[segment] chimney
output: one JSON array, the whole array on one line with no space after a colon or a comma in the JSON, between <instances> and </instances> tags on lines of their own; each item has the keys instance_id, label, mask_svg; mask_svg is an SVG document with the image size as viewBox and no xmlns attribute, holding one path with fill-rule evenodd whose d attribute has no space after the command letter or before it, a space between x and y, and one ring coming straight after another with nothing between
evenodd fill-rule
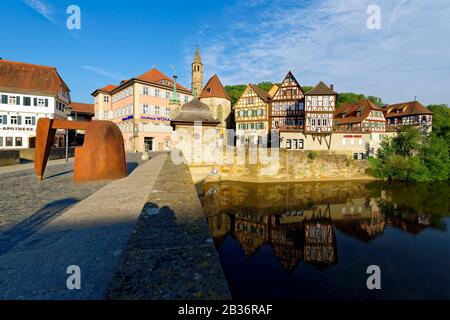
<instances>
[{"instance_id":1,"label":"chimney","mask_svg":"<svg viewBox=\"0 0 450 320\"><path fill-rule=\"evenodd\" d=\"M333 92L334 90L334 84L330 84L330 88Z\"/></svg>"}]
</instances>

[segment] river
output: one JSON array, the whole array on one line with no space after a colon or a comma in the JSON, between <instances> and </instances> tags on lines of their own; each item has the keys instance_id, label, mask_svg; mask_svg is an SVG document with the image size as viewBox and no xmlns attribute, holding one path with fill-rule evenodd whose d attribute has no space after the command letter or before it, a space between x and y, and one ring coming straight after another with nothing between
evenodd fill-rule
<instances>
[{"instance_id":1,"label":"river","mask_svg":"<svg viewBox=\"0 0 450 320\"><path fill-rule=\"evenodd\" d=\"M448 228L450 221L450 187L448 183L430 185L365 181L297 183L247 183L225 182L205 183L200 197L232 296L239 299L450 299L450 234ZM368 289L367 280L371 275L366 271L371 264L379 267L379 289Z\"/></svg>"}]
</instances>

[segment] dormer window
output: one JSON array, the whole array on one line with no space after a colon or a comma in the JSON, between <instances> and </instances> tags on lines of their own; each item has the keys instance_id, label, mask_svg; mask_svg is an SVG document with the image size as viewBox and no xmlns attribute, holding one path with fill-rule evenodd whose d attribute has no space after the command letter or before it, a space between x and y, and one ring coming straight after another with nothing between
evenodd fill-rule
<instances>
[{"instance_id":1,"label":"dormer window","mask_svg":"<svg viewBox=\"0 0 450 320\"><path fill-rule=\"evenodd\" d=\"M211 93L211 88L208 88L207 91L207 93Z\"/></svg>"},{"instance_id":2,"label":"dormer window","mask_svg":"<svg viewBox=\"0 0 450 320\"><path fill-rule=\"evenodd\" d=\"M341 113L341 118L345 118L346 116L344 112L342 115Z\"/></svg>"},{"instance_id":3,"label":"dormer window","mask_svg":"<svg viewBox=\"0 0 450 320\"><path fill-rule=\"evenodd\" d=\"M356 116L359 117L361 116L361 111L357 111Z\"/></svg>"}]
</instances>

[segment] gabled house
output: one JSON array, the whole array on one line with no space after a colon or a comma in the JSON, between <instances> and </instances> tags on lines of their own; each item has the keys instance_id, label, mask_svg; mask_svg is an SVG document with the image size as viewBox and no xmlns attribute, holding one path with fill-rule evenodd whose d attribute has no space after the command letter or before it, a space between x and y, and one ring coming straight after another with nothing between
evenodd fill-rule
<instances>
[{"instance_id":1,"label":"gabled house","mask_svg":"<svg viewBox=\"0 0 450 320\"><path fill-rule=\"evenodd\" d=\"M227 144L233 142L232 138L230 142L228 139L226 129L232 129L233 124L233 120L231 114L231 99L225 89L221 81L215 73L208 81L204 87L199 98L199 100L209 106L212 114L217 120L221 122L218 126L219 132L219 140L223 141Z\"/></svg>"},{"instance_id":2,"label":"gabled house","mask_svg":"<svg viewBox=\"0 0 450 320\"><path fill-rule=\"evenodd\" d=\"M383 108L387 119L387 125L391 127L399 127L403 126L410 125L420 128L423 133L427 133L431 132L432 128L432 112L427 108L417 101L410 101L412 102L407 102L388 105Z\"/></svg>"},{"instance_id":3,"label":"gabled house","mask_svg":"<svg viewBox=\"0 0 450 320\"><path fill-rule=\"evenodd\" d=\"M61 77L56 68L47 66L4 60L0 59L0 149L11 149L34 148L36 140L36 126L39 118L63 119L67 119L67 106L71 103L70 94L70 90L68 86ZM57 130L53 146L62 147L65 145L65 130Z\"/></svg>"},{"instance_id":4,"label":"gabled house","mask_svg":"<svg viewBox=\"0 0 450 320\"><path fill-rule=\"evenodd\" d=\"M253 84L248 84L246 88L236 103L233 108L235 113L237 146L238 145L242 146L248 144L252 145L261 144L262 141L268 139L269 131L269 109L270 97L268 93L257 86Z\"/></svg>"},{"instance_id":5,"label":"gabled house","mask_svg":"<svg viewBox=\"0 0 450 320\"><path fill-rule=\"evenodd\" d=\"M353 104L344 104L333 113L334 129L335 132L386 132L386 119L382 108L367 99Z\"/></svg>"}]
</instances>

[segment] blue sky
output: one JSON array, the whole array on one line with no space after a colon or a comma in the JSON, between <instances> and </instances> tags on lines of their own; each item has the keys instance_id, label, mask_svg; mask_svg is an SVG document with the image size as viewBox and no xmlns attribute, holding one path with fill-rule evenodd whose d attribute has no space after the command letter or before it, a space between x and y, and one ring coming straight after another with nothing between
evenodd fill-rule
<instances>
[{"instance_id":1,"label":"blue sky","mask_svg":"<svg viewBox=\"0 0 450 320\"><path fill-rule=\"evenodd\" d=\"M1 0L0 5L0 57L6 59L55 66L72 90L72 100L91 103L90 93L99 87L141 74L155 66L170 76L170 64L176 65L182 85L190 87L190 65L196 44L200 45L206 79L216 72L225 84L256 82L267 80L279 82L290 69L302 85L313 85L321 80L335 85L336 91L350 91L380 96L387 103L411 100L416 96L424 103L450 103L450 1L442 0L331 0L301 1L285 0L275 1L253 0L166 1L46 0ZM66 28L66 9L73 3L81 8L82 29L71 31ZM381 8L381 30L370 30L366 27L367 7L372 3Z\"/></svg>"}]
</instances>

